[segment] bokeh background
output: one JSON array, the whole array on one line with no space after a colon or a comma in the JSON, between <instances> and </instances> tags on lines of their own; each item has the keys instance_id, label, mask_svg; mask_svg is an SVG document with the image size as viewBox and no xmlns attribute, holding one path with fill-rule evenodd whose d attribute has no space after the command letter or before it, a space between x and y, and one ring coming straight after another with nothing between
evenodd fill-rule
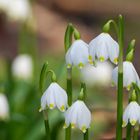
<instances>
[{"instance_id":1,"label":"bokeh background","mask_svg":"<svg viewBox=\"0 0 140 140\"><path fill-rule=\"evenodd\" d=\"M140 72L140 62L139 64L140 56L139 57L140 50L139 46L140 28L140 1L138 0L79 0L35 0L27 1L24 8L24 4L14 4L14 0L10 0L11 2L10 7L8 7L8 3L3 6L3 0L0 0L0 93L5 95L8 102L9 109L2 105L0 106L1 110L6 108L8 113L4 116L1 115L3 111L0 111L0 140L45 140L45 132L42 112L39 113L41 94L39 90L39 77L42 65L47 61L49 62L49 67L55 71L57 75L58 83L64 88L66 88L66 67L65 62L64 39L65 30L69 22L73 23L74 25L80 32L83 40L88 43L97 35L102 32L102 27L108 19L116 19L119 14L123 15L125 19L125 51L130 40L134 38L136 39L136 49L135 53L134 64L139 74ZM81 76L85 79L88 85L87 91L88 95L87 104L92 113L92 123L90 131L90 139L103 140L113 139L115 136L116 114L116 88L111 86L110 76L111 78L111 71L114 66L109 62L104 64L104 67L100 66L100 63L97 71L91 68L85 69ZM50 121L53 140L64 140L64 131L63 127L64 121L63 114L56 110L48 112ZM80 90L80 74L79 70L75 68L73 74L74 95L73 99L76 100ZM77 140L82 138L82 134L79 129L74 129L72 138ZM127 104L127 94L124 90L124 104ZM44 87L44 91L50 83L50 79L48 78ZM113 29L111 33L114 39L117 39ZM16 60L21 56L26 60L24 61ZM27 12L20 15L21 10L29 12ZM94 77L97 73L102 76ZM16 65L14 69L12 65ZM91 78L87 82L87 78Z\"/></svg>"}]
</instances>

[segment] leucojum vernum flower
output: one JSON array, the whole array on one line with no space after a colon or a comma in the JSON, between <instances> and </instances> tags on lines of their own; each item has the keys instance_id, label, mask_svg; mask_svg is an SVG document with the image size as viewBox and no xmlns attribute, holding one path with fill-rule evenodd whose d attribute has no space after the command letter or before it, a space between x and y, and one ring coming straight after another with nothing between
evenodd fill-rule
<instances>
[{"instance_id":1,"label":"leucojum vernum flower","mask_svg":"<svg viewBox=\"0 0 140 140\"><path fill-rule=\"evenodd\" d=\"M47 133L46 137L51 139L50 130L50 125L48 117L49 115L48 109L53 110L51 109L57 108L63 113L64 117L65 140L71 140L72 131L71 128L76 128L80 129L83 133L83 139L88 140L89 138L90 126L92 122L92 113L88 107L88 101L87 103L88 94L86 90L86 85L85 81L88 81L88 79L82 80L83 78L79 79L81 85L79 85L80 89L79 96L77 100L73 100L73 89L72 85L73 77L72 72L74 67L80 68L80 72L87 66L91 65L90 67L96 68L96 63L100 61L101 68L104 69L104 61L110 60L112 63L112 65L118 65L114 67L116 68L110 70L112 73L112 81L117 88L117 109L116 136L116 140L122 140L122 128L127 126L126 134L125 136L127 140L132 140L130 139L138 140L138 135L140 119L140 105L139 107L140 81L139 76L133 64L134 51L135 47L135 40L133 39L129 44L127 48L126 55L124 55L124 19L120 14L118 17L118 22L112 19L107 22L103 27L103 32L98 35L94 39L87 43L82 39L80 33L70 22L66 29L64 42L65 50L65 59L66 63L65 67L67 72L66 81L66 91L59 85L56 79L56 75L52 69L48 69L48 62L44 63L41 71L39 84L40 90L43 94L41 98L41 107L40 111L42 111L44 116L46 133ZM123 97L124 87L128 89L126 92L128 92L128 104L125 109L123 114ZM47 74L51 74L51 83L45 91L43 88L44 82ZM114 40L109 33L111 29L111 24L114 28L118 42ZM92 78L97 77L93 72ZM131 135L133 130L133 136ZM100 74L99 72L96 74ZM88 67L85 68L88 69Z\"/></svg>"},{"instance_id":2,"label":"leucojum vernum flower","mask_svg":"<svg viewBox=\"0 0 140 140\"><path fill-rule=\"evenodd\" d=\"M56 82L52 82L48 88L44 93L41 99L41 110L39 111L47 109L46 108L47 105L50 109L54 109L56 106L60 111L64 112L66 110L67 104L67 95L65 90L59 86Z\"/></svg>"}]
</instances>

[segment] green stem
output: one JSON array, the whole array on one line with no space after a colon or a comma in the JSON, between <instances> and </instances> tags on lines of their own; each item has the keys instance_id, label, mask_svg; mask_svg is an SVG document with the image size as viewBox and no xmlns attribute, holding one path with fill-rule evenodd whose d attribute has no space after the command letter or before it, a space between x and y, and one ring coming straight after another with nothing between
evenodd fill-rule
<instances>
[{"instance_id":1,"label":"green stem","mask_svg":"<svg viewBox=\"0 0 140 140\"><path fill-rule=\"evenodd\" d=\"M49 123L47 116L47 112L45 110L43 111L44 121L46 134L46 140L51 140L50 132Z\"/></svg>"},{"instance_id":2,"label":"green stem","mask_svg":"<svg viewBox=\"0 0 140 140\"><path fill-rule=\"evenodd\" d=\"M72 36L73 38L73 35L76 40L79 39L80 39L80 34L76 28L70 23L69 23L66 30L64 40L65 52L67 52L67 51L70 47L72 43ZM71 106L72 102L72 68L67 68L67 87L68 101L68 105ZM65 140L71 140L71 124L66 130L65 136Z\"/></svg>"},{"instance_id":3,"label":"green stem","mask_svg":"<svg viewBox=\"0 0 140 140\"><path fill-rule=\"evenodd\" d=\"M86 84L82 82L81 83L81 89L83 89L83 94L84 92L83 97L84 98L82 98L85 103L86 99L86 96L87 98L86 91ZM88 140L89 139L88 128L87 130L83 135L84 140Z\"/></svg>"},{"instance_id":4,"label":"green stem","mask_svg":"<svg viewBox=\"0 0 140 140\"><path fill-rule=\"evenodd\" d=\"M134 127L134 129L133 140L138 140L138 132L139 132L136 128L136 131Z\"/></svg>"},{"instance_id":5,"label":"green stem","mask_svg":"<svg viewBox=\"0 0 140 140\"><path fill-rule=\"evenodd\" d=\"M116 134L116 140L121 140L122 138L122 123L123 107L123 53L124 41L124 37L123 39L124 35L123 18L120 14L119 19L119 34L118 38L119 46L120 53L119 51L119 56L118 71L118 87L117 91L118 89L117 94L117 119Z\"/></svg>"},{"instance_id":6,"label":"green stem","mask_svg":"<svg viewBox=\"0 0 140 140\"><path fill-rule=\"evenodd\" d=\"M84 140L88 140L89 138L88 128L85 134L84 132Z\"/></svg>"},{"instance_id":7,"label":"green stem","mask_svg":"<svg viewBox=\"0 0 140 140\"><path fill-rule=\"evenodd\" d=\"M71 106L72 102L72 68L68 69L67 70L67 87L68 101L68 105ZM65 140L71 140L71 125L67 128L66 129L65 136Z\"/></svg>"},{"instance_id":8,"label":"green stem","mask_svg":"<svg viewBox=\"0 0 140 140\"><path fill-rule=\"evenodd\" d=\"M87 94L86 96L86 84L85 83L81 83L81 90L83 87L84 96L83 94L84 98L83 96L83 101L85 102Z\"/></svg>"},{"instance_id":9,"label":"green stem","mask_svg":"<svg viewBox=\"0 0 140 140\"><path fill-rule=\"evenodd\" d=\"M126 135L126 140L131 140L131 126L130 122L127 126Z\"/></svg>"},{"instance_id":10,"label":"green stem","mask_svg":"<svg viewBox=\"0 0 140 140\"><path fill-rule=\"evenodd\" d=\"M51 73L51 78L52 82L55 82L56 81L56 77L55 73L51 70L49 70L47 71L48 66L48 62L45 62L43 66L40 74L39 87L40 90L43 95L43 87L46 76L48 76L49 73ZM45 126L46 134L46 140L51 140L50 129L49 124L48 115L46 110L43 110L43 114ZM42 109L39 110L42 111Z\"/></svg>"},{"instance_id":11,"label":"green stem","mask_svg":"<svg viewBox=\"0 0 140 140\"><path fill-rule=\"evenodd\" d=\"M72 68L68 68L67 71L67 87L68 101L68 105L71 106L72 102Z\"/></svg>"}]
</instances>

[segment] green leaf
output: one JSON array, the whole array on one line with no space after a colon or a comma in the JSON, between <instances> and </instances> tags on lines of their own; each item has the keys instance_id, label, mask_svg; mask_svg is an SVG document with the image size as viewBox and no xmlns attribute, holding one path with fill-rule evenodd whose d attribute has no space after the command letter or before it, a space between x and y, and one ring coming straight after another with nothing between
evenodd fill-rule
<instances>
[{"instance_id":1,"label":"green leaf","mask_svg":"<svg viewBox=\"0 0 140 140\"><path fill-rule=\"evenodd\" d=\"M66 29L64 40L65 52L67 52L67 51L71 45L72 43L72 38L74 34L74 38L77 40L81 38L81 36L77 29L74 27L72 23L69 23Z\"/></svg>"},{"instance_id":2,"label":"green leaf","mask_svg":"<svg viewBox=\"0 0 140 140\"><path fill-rule=\"evenodd\" d=\"M43 90L44 78L46 74L48 65L48 62L45 62L42 68L40 75L39 86L39 90L40 88L41 93L43 93Z\"/></svg>"}]
</instances>

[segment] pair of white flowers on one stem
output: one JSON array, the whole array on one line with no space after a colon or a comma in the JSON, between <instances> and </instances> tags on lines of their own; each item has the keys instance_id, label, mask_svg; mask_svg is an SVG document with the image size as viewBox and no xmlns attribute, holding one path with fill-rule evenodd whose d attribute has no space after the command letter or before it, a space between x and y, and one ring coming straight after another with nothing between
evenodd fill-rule
<instances>
[{"instance_id":1,"label":"pair of white flowers on one stem","mask_svg":"<svg viewBox=\"0 0 140 140\"><path fill-rule=\"evenodd\" d=\"M73 66L79 66L79 68L83 68L87 63L93 64L96 58L100 60L102 62L108 59L108 58L115 64L117 64L118 63L119 47L118 43L114 40L113 39L108 33L102 33L95 38L88 44L84 42L84 41L80 39L73 42L73 43L69 49L66 54L66 59L67 67L69 68Z\"/></svg>"},{"instance_id":2,"label":"pair of white flowers on one stem","mask_svg":"<svg viewBox=\"0 0 140 140\"><path fill-rule=\"evenodd\" d=\"M119 52L119 46L117 42L107 33L102 33L95 38L88 44L84 42L85 41L79 39L79 40L74 41L70 48L68 50L66 54L66 59L67 67L70 68L73 66L79 66L79 68L83 68L87 63L93 64L93 62L97 59L101 61L102 62L108 59L108 58L115 64L119 63L118 62ZM123 85L129 90L132 84L132 83L136 83L140 88L140 80L138 75L132 63L128 61L124 61L126 62L123 62L123 71L124 75L123 79ZM112 73L112 77L113 83L117 85L118 75L118 67L115 67Z\"/></svg>"},{"instance_id":3,"label":"pair of white flowers on one stem","mask_svg":"<svg viewBox=\"0 0 140 140\"><path fill-rule=\"evenodd\" d=\"M72 104L72 106L68 108L68 99L66 91L62 88L55 82L52 82L48 88L44 93L41 99L41 107L40 111L41 111L46 109L46 106L51 109L54 109L56 106L61 112L65 112L65 123L64 128L67 128L71 123L71 126L72 128L77 127L85 133L87 128L89 128L91 120L91 114L89 110L86 106L84 102L82 100L78 100Z\"/></svg>"}]
</instances>

